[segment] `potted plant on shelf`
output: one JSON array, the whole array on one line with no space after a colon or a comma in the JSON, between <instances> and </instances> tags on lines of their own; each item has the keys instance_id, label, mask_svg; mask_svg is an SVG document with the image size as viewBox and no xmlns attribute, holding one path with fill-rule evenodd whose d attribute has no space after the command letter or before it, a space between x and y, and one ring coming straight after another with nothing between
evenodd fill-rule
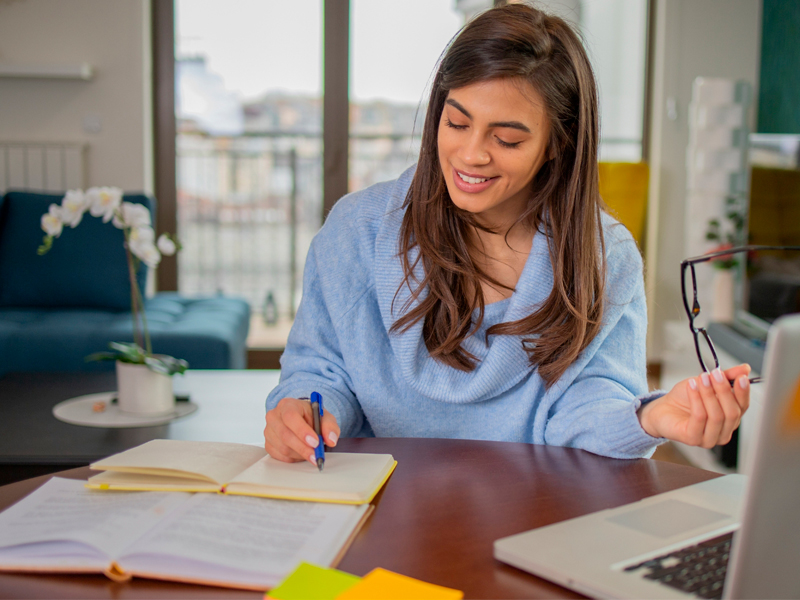
<instances>
[{"instance_id":1,"label":"potted plant on shelf","mask_svg":"<svg viewBox=\"0 0 800 600\"><path fill-rule=\"evenodd\" d=\"M141 414L160 414L174 410L172 375L184 372L188 367L188 362L170 356L153 354L143 297L136 276L142 264L155 269L163 255L172 255L181 248L174 236L162 234L156 242L149 209L144 205L123 201L123 193L119 188L104 187L90 189L85 192L78 190L68 190L60 205L52 203L41 219L41 226L45 233L42 245L38 249L38 255L44 255L52 249L54 239L60 236L64 226L77 227L87 211L93 216L113 225L123 232L131 299L131 308L133 323L133 343L110 342L109 351L95 353L85 358L88 360L116 360L118 403L120 410Z\"/></svg>"},{"instance_id":2,"label":"potted plant on shelf","mask_svg":"<svg viewBox=\"0 0 800 600\"><path fill-rule=\"evenodd\" d=\"M713 285L714 295L711 312L711 319L716 322L729 323L734 320L735 312L734 298L735 294L735 273L739 266L739 259L737 255L723 255L712 260L712 265L715 269L715 273ZM745 222L744 211L741 206L741 202L735 196L728 196L725 201L725 217L728 226L723 226L719 219L714 218L709 220L706 232L706 240L718 243L710 252L724 250L741 244Z\"/></svg>"}]
</instances>

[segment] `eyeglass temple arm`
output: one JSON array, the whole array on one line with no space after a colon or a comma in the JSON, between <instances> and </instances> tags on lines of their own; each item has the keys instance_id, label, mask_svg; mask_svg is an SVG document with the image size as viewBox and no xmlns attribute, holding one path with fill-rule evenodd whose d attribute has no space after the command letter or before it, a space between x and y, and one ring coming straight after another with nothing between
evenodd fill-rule
<instances>
[{"instance_id":1,"label":"eyeglass temple arm","mask_svg":"<svg viewBox=\"0 0 800 600\"><path fill-rule=\"evenodd\" d=\"M764 245L749 245L745 246L734 247L723 250L720 250L697 256L685 259L681 263L682 268L685 268L684 265L688 265L706 262L718 257L744 252L766 250L781 250L800 251L800 246L786 246Z\"/></svg>"}]
</instances>

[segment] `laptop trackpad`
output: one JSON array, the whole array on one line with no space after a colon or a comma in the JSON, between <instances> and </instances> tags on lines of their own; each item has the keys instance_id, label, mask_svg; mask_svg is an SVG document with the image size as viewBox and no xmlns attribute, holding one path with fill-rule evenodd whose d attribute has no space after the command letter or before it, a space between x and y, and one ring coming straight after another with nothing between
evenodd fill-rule
<instances>
[{"instance_id":1,"label":"laptop trackpad","mask_svg":"<svg viewBox=\"0 0 800 600\"><path fill-rule=\"evenodd\" d=\"M662 538L666 538L731 517L731 515L716 512L677 500L669 499L641 508L629 511L610 517L609 521L647 534Z\"/></svg>"}]
</instances>

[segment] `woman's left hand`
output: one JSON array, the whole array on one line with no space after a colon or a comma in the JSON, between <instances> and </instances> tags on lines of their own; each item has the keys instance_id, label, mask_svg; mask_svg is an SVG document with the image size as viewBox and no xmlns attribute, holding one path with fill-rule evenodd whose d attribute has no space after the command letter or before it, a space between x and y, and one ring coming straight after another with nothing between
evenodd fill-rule
<instances>
[{"instance_id":1,"label":"woman's left hand","mask_svg":"<svg viewBox=\"0 0 800 600\"><path fill-rule=\"evenodd\" d=\"M653 437L661 437L691 445L709 448L729 442L750 402L750 388L748 378L751 366L743 364L724 371L718 369L678 383L665 395L642 406L638 412L640 422L644 430Z\"/></svg>"}]
</instances>

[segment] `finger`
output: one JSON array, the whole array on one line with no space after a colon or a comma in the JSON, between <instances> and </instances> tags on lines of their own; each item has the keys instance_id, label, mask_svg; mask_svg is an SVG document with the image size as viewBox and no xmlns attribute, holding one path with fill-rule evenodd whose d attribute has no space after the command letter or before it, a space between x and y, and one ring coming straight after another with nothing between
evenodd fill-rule
<instances>
[{"instance_id":1,"label":"finger","mask_svg":"<svg viewBox=\"0 0 800 600\"><path fill-rule=\"evenodd\" d=\"M750 404L750 383L747 375L742 374L735 381L735 383L732 389L735 398L740 407L742 415L746 412Z\"/></svg>"},{"instance_id":2,"label":"finger","mask_svg":"<svg viewBox=\"0 0 800 600\"><path fill-rule=\"evenodd\" d=\"M331 413L325 410L321 422L321 430L323 438L328 446L335 447L341 433L336 418Z\"/></svg>"},{"instance_id":3,"label":"finger","mask_svg":"<svg viewBox=\"0 0 800 600\"><path fill-rule=\"evenodd\" d=\"M268 454L272 457L283 462L296 462L305 460L305 458L299 457L293 452L290 454L285 454L267 441L265 444L265 449Z\"/></svg>"},{"instance_id":4,"label":"finger","mask_svg":"<svg viewBox=\"0 0 800 600\"><path fill-rule=\"evenodd\" d=\"M707 416L701 446L707 449L714 447L717 443L724 424L725 416L723 411L716 396L715 390L712 386L711 376L704 372L700 377L699 391Z\"/></svg>"},{"instance_id":5,"label":"finger","mask_svg":"<svg viewBox=\"0 0 800 600\"><path fill-rule=\"evenodd\" d=\"M742 412L741 408L734 395L734 391L726 377L721 370L718 368L713 370L711 374L712 386L715 391L717 399L724 415L724 422L717 443L724 444L730 441L733 431L739 426L741 418Z\"/></svg>"},{"instance_id":6,"label":"finger","mask_svg":"<svg viewBox=\"0 0 800 600\"><path fill-rule=\"evenodd\" d=\"M305 452L302 456L293 450L283 442L282 432L286 430L286 426L282 423L280 415L274 410L267 413L267 426L264 431L265 441L265 450L272 456L280 460L291 461L306 460Z\"/></svg>"},{"instance_id":7,"label":"finger","mask_svg":"<svg viewBox=\"0 0 800 600\"><path fill-rule=\"evenodd\" d=\"M310 462L316 464L314 449L319 445L319 438L309 423L311 419L311 411L310 404L302 403L307 406L296 405L284 411L282 418L285 428L280 433L280 440L290 448Z\"/></svg>"},{"instance_id":8,"label":"finger","mask_svg":"<svg viewBox=\"0 0 800 600\"><path fill-rule=\"evenodd\" d=\"M728 369L724 373L726 378L731 382L735 398L739 404L743 413L749 407L750 399L750 392L748 376L750 375L751 369L749 364L744 364ZM740 382L743 376L746 381L745 385ZM738 389L736 384L738 381Z\"/></svg>"},{"instance_id":9,"label":"finger","mask_svg":"<svg viewBox=\"0 0 800 600\"><path fill-rule=\"evenodd\" d=\"M750 376L751 368L749 364L744 363L725 370L724 373L729 382L732 382L742 375Z\"/></svg>"},{"instance_id":10,"label":"finger","mask_svg":"<svg viewBox=\"0 0 800 600\"><path fill-rule=\"evenodd\" d=\"M687 394L690 404L690 418L686 428L687 444L698 446L702 443L707 416L699 390L699 383L697 378L692 378L687 381Z\"/></svg>"}]
</instances>

